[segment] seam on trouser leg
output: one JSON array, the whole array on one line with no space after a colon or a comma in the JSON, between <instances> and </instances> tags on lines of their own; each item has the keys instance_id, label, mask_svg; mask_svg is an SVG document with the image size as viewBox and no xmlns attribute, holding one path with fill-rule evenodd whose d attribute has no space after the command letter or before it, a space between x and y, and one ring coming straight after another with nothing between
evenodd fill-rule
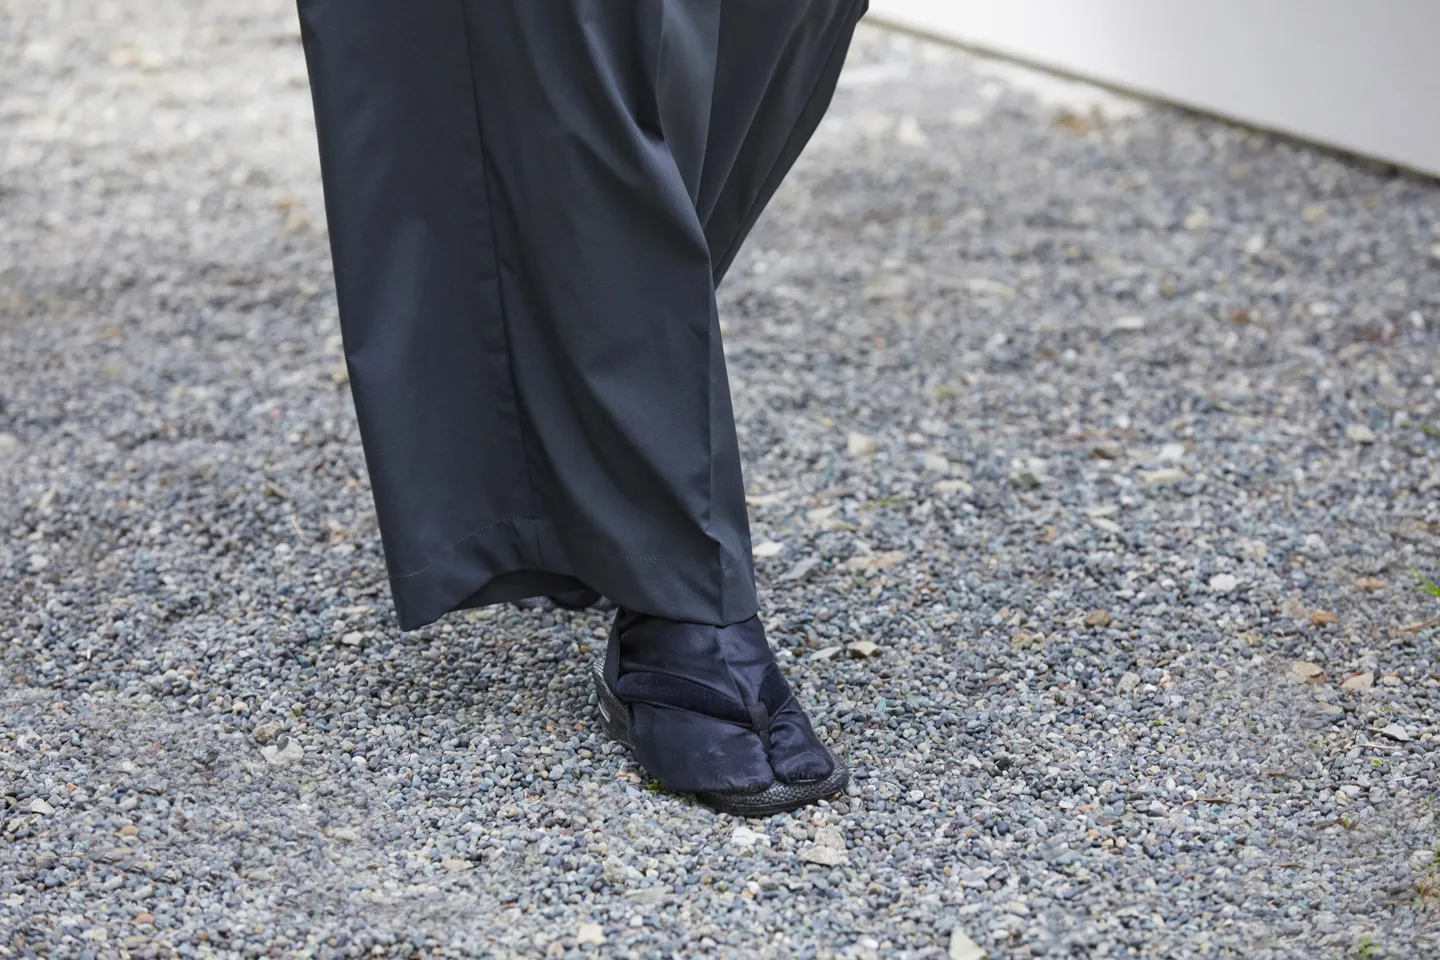
<instances>
[{"instance_id":1,"label":"seam on trouser leg","mask_svg":"<svg viewBox=\"0 0 1440 960\"><path fill-rule=\"evenodd\" d=\"M510 313L507 307L505 284L501 266L501 245L496 226L494 195L489 159L486 154L484 130L474 68L475 50L472 43L466 0L454 0L459 8L467 57L466 62L470 80L471 96L482 165L482 191L485 198L487 221L489 225L493 264L501 321L501 331L506 353L506 372L516 411L515 427L519 436L524 463L530 515L540 513L535 484L531 444L526 432L523 405L515 378L515 364L510 332Z\"/></svg>"}]
</instances>

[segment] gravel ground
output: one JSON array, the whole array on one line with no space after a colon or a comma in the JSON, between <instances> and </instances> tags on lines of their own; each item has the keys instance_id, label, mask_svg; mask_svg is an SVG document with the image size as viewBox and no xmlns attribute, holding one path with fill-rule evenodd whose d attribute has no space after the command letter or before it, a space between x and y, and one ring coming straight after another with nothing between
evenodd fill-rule
<instances>
[{"instance_id":1,"label":"gravel ground","mask_svg":"<svg viewBox=\"0 0 1440 960\"><path fill-rule=\"evenodd\" d=\"M1206 120L1124 101L871 28L862 32L833 113L756 235L723 297L768 621L791 678L858 771L848 797L794 816L744 824L655 791L599 734L586 675L607 618L534 607L476 611L409 635L395 631L339 347L308 96L292 7L282 0L0 1L0 579L0 956L972 957L966 935L996 957L1419 957L1440 955L1440 829L1433 806L1440 781L1440 601L1419 591L1411 567L1440 580L1440 187Z\"/></svg>"}]
</instances>

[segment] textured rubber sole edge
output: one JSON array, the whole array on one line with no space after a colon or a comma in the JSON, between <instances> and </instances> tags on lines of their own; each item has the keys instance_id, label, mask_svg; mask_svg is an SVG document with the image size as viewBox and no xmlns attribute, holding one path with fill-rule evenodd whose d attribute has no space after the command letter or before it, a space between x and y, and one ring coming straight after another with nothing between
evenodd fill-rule
<instances>
[{"instance_id":1,"label":"textured rubber sole edge","mask_svg":"<svg viewBox=\"0 0 1440 960\"><path fill-rule=\"evenodd\" d=\"M792 783L776 782L764 790L753 793L697 793L695 798L719 812L737 816L766 817L788 812L834 796L844 789L849 779L848 767L844 760L832 753L834 768L829 776L821 780ZM602 661L592 665L592 675L597 693L597 704L602 726L607 735L633 753L633 744L630 738L630 710L611 689L605 679Z\"/></svg>"},{"instance_id":2,"label":"textured rubber sole edge","mask_svg":"<svg viewBox=\"0 0 1440 960\"><path fill-rule=\"evenodd\" d=\"M609 736L628 750L634 750L629 735L629 709L613 692L606 681L602 662L598 661L592 666L592 676L597 692L597 707L600 714L602 727Z\"/></svg>"}]
</instances>

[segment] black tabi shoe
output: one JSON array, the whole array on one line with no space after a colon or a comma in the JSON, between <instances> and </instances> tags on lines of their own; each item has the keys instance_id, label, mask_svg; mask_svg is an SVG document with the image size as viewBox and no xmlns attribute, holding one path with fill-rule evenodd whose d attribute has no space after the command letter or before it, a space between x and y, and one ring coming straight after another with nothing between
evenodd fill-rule
<instances>
[{"instance_id":1,"label":"black tabi shoe","mask_svg":"<svg viewBox=\"0 0 1440 960\"><path fill-rule=\"evenodd\" d=\"M565 609L576 610L588 609L597 605L602 599L601 593L592 589L587 588L550 595L549 599L557 606Z\"/></svg>"},{"instance_id":2,"label":"black tabi shoe","mask_svg":"<svg viewBox=\"0 0 1440 960\"><path fill-rule=\"evenodd\" d=\"M548 595L539 595L513 601L514 605L522 609L564 609L577 611L595 608L604 609L613 609L613 605L598 592L587 587Z\"/></svg>"},{"instance_id":3,"label":"black tabi shoe","mask_svg":"<svg viewBox=\"0 0 1440 960\"><path fill-rule=\"evenodd\" d=\"M629 749L639 764L666 789L691 795L721 813L759 817L782 813L834 796L848 784L848 770L842 759L832 755L819 740L774 659L758 617L723 628L622 612L617 615L604 661L592 667L602 724L608 734Z\"/></svg>"}]
</instances>

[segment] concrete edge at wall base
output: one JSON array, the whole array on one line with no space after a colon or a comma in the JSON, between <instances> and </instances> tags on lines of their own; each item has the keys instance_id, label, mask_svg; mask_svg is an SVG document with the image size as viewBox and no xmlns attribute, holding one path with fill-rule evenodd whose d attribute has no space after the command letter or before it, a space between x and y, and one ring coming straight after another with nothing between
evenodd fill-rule
<instances>
[{"instance_id":1,"label":"concrete edge at wall base","mask_svg":"<svg viewBox=\"0 0 1440 960\"><path fill-rule=\"evenodd\" d=\"M1011 63L1068 80L1081 82L1121 95L1156 105L1217 120L1344 160L1384 172L1432 182L1440 182L1440 171L1432 171L1348 147L1316 139L1303 133L1241 115L1224 112L1151 89L1124 84L1075 71L1058 64L960 38L954 35L871 10L864 22L889 30L965 51L983 57Z\"/></svg>"}]
</instances>

